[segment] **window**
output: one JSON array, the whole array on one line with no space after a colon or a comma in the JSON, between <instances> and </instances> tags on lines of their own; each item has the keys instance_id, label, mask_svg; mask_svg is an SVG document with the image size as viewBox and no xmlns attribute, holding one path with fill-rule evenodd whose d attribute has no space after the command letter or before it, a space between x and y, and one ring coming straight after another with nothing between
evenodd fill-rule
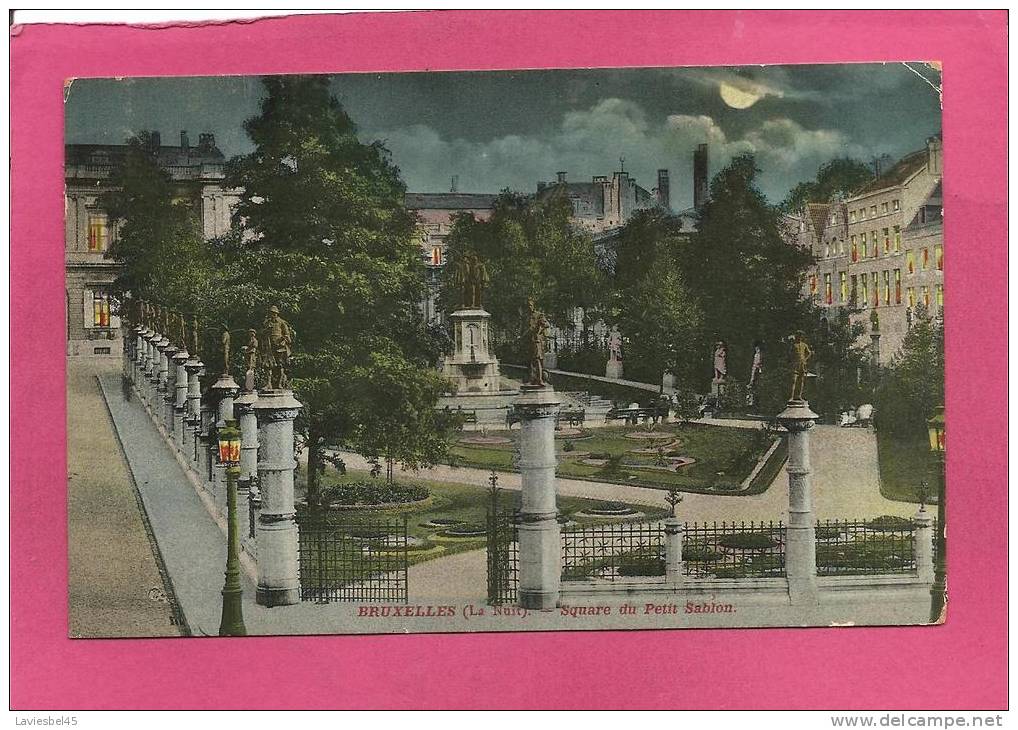
<instances>
[{"instance_id":1,"label":"window","mask_svg":"<svg viewBox=\"0 0 1018 730\"><path fill-rule=\"evenodd\" d=\"M921 266L922 270L927 270L929 267L929 261L928 248L923 248L921 254Z\"/></svg>"},{"instance_id":2,"label":"window","mask_svg":"<svg viewBox=\"0 0 1018 730\"><path fill-rule=\"evenodd\" d=\"M108 242L107 235L107 215L93 213L89 215L88 248L89 252L102 252L106 250Z\"/></svg>"},{"instance_id":3,"label":"window","mask_svg":"<svg viewBox=\"0 0 1018 730\"><path fill-rule=\"evenodd\" d=\"M856 222L856 212L857 211L853 210L849 212L850 222L853 222L852 223Z\"/></svg>"},{"instance_id":4,"label":"window","mask_svg":"<svg viewBox=\"0 0 1018 730\"><path fill-rule=\"evenodd\" d=\"M868 277L865 273L860 276L861 292L860 302L862 307L867 307L869 302L869 294Z\"/></svg>"},{"instance_id":5,"label":"window","mask_svg":"<svg viewBox=\"0 0 1018 730\"><path fill-rule=\"evenodd\" d=\"M811 274L809 278L809 287L811 296L817 294L817 278L816 274Z\"/></svg>"},{"instance_id":6,"label":"window","mask_svg":"<svg viewBox=\"0 0 1018 730\"><path fill-rule=\"evenodd\" d=\"M847 272L840 272L839 277L840 300L843 304L848 302L848 297Z\"/></svg>"},{"instance_id":7,"label":"window","mask_svg":"<svg viewBox=\"0 0 1018 730\"><path fill-rule=\"evenodd\" d=\"M100 288L92 289L86 288L83 292L83 323L86 328L115 328L120 326L119 318L112 313L112 299L108 292Z\"/></svg>"},{"instance_id":8,"label":"window","mask_svg":"<svg viewBox=\"0 0 1018 730\"><path fill-rule=\"evenodd\" d=\"M936 266L938 271L943 271L943 250L942 245L939 244L935 246L935 258Z\"/></svg>"},{"instance_id":9,"label":"window","mask_svg":"<svg viewBox=\"0 0 1018 730\"><path fill-rule=\"evenodd\" d=\"M929 294L929 290L928 286L921 286L921 299L924 306L928 309L930 303Z\"/></svg>"},{"instance_id":10,"label":"window","mask_svg":"<svg viewBox=\"0 0 1018 730\"><path fill-rule=\"evenodd\" d=\"M890 274L889 270L883 270L883 301L885 306L890 304Z\"/></svg>"},{"instance_id":11,"label":"window","mask_svg":"<svg viewBox=\"0 0 1018 730\"><path fill-rule=\"evenodd\" d=\"M875 308L879 305L879 291L878 272L874 271L871 274L872 303Z\"/></svg>"},{"instance_id":12,"label":"window","mask_svg":"<svg viewBox=\"0 0 1018 730\"><path fill-rule=\"evenodd\" d=\"M882 228L883 246L884 254L886 255L890 253L890 232L888 228Z\"/></svg>"},{"instance_id":13,"label":"window","mask_svg":"<svg viewBox=\"0 0 1018 730\"><path fill-rule=\"evenodd\" d=\"M902 304L901 278L901 269L895 269L895 304Z\"/></svg>"},{"instance_id":14,"label":"window","mask_svg":"<svg viewBox=\"0 0 1018 730\"><path fill-rule=\"evenodd\" d=\"M432 265L437 266L441 266L443 262L442 248L438 246L433 246L431 252L431 261Z\"/></svg>"},{"instance_id":15,"label":"window","mask_svg":"<svg viewBox=\"0 0 1018 730\"><path fill-rule=\"evenodd\" d=\"M857 284L858 284L856 275L852 275L850 278L850 300L853 305L857 302L858 298Z\"/></svg>"},{"instance_id":16,"label":"window","mask_svg":"<svg viewBox=\"0 0 1018 730\"><path fill-rule=\"evenodd\" d=\"M861 254L862 258L866 258L868 254L867 238L865 233L860 235L861 243Z\"/></svg>"},{"instance_id":17,"label":"window","mask_svg":"<svg viewBox=\"0 0 1018 730\"><path fill-rule=\"evenodd\" d=\"M899 211L900 207L900 204L898 199L896 199L892 201L892 207L893 211Z\"/></svg>"},{"instance_id":18,"label":"window","mask_svg":"<svg viewBox=\"0 0 1018 730\"><path fill-rule=\"evenodd\" d=\"M894 231L894 252L896 253L900 252L901 246L901 237L900 226L895 225L893 229Z\"/></svg>"},{"instance_id":19,"label":"window","mask_svg":"<svg viewBox=\"0 0 1018 730\"><path fill-rule=\"evenodd\" d=\"M858 253L857 236L852 234L851 239L851 262L858 262Z\"/></svg>"},{"instance_id":20,"label":"window","mask_svg":"<svg viewBox=\"0 0 1018 730\"><path fill-rule=\"evenodd\" d=\"M881 213L885 215L888 213L889 204L887 202L883 202L881 206Z\"/></svg>"},{"instance_id":21,"label":"window","mask_svg":"<svg viewBox=\"0 0 1018 730\"><path fill-rule=\"evenodd\" d=\"M936 287L936 300L938 307L943 307L943 285L939 284Z\"/></svg>"},{"instance_id":22,"label":"window","mask_svg":"<svg viewBox=\"0 0 1018 730\"><path fill-rule=\"evenodd\" d=\"M861 220L865 220L866 216L866 209L862 207L859 211L859 219Z\"/></svg>"},{"instance_id":23,"label":"window","mask_svg":"<svg viewBox=\"0 0 1018 730\"><path fill-rule=\"evenodd\" d=\"M916 303L915 296L915 287L908 287L906 291L907 293L907 303L909 308L914 308Z\"/></svg>"},{"instance_id":24,"label":"window","mask_svg":"<svg viewBox=\"0 0 1018 730\"><path fill-rule=\"evenodd\" d=\"M824 247L824 257L826 258L830 256L830 244L829 242L825 242Z\"/></svg>"},{"instance_id":25,"label":"window","mask_svg":"<svg viewBox=\"0 0 1018 730\"><path fill-rule=\"evenodd\" d=\"M914 251L910 249L906 251L906 270L909 275L915 274L915 262Z\"/></svg>"},{"instance_id":26,"label":"window","mask_svg":"<svg viewBox=\"0 0 1018 730\"><path fill-rule=\"evenodd\" d=\"M870 208L870 217L874 219L877 215L877 206L873 204Z\"/></svg>"},{"instance_id":27,"label":"window","mask_svg":"<svg viewBox=\"0 0 1018 730\"><path fill-rule=\"evenodd\" d=\"M872 257L878 257L878 246L877 231L875 230L870 232L870 241L872 252Z\"/></svg>"},{"instance_id":28,"label":"window","mask_svg":"<svg viewBox=\"0 0 1018 730\"><path fill-rule=\"evenodd\" d=\"M825 302L829 305L833 304L833 298L831 277L831 273L824 274L825 290Z\"/></svg>"}]
</instances>

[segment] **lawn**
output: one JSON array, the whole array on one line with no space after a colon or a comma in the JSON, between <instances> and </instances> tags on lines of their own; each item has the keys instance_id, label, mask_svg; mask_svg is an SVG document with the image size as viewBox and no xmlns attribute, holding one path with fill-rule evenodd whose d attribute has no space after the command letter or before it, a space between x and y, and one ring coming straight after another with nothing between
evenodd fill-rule
<instances>
[{"instance_id":1,"label":"lawn","mask_svg":"<svg viewBox=\"0 0 1018 730\"><path fill-rule=\"evenodd\" d=\"M887 431L877 429L878 462L881 494L886 498L898 501L917 503L920 501L920 483L924 478L929 486L928 503L936 503L938 482L937 468L927 440L923 437L907 439L896 438Z\"/></svg>"},{"instance_id":2,"label":"lawn","mask_svg":"<svg viewBox=\"0 0 1018 730\"><path fill-rule=\"evenodd\" d=\"M643 426L608 427L584 430L583 438L555 438L561 462L556 473L560 476L598 481L607 481L654 488L717 494L754 494L765 490L785 458L786 452L782 443L748 490L739 491L741 484L773 442L771 436L751 430L699 424L660 424L652 427L656 431L668 432L671 436L658 440L625 438L627 434L643 430ZM452 450L457 465L515 472L514 454L519 429L511 431L488 432L488 436L509 436L514 443L488 446L456 445ZM696 461L673 470L659 468L668 456L690 457ZM596 465L583 463L584 456L609 458L608 464ZM661 449L661 453L633 453L634 449ZM677 438L678 444L668 445Z\"/></svg>"},{"instance_id":3,"label":"lawn","mask_svg":"<svg viewBox=\"0 0 1018 730\"><path fill-rule=\"evenodd\" d=\"M478 486L417 479L407 479L403 481L426 485L431 493L431 502L427 505L381 510L332 510L327 513L329 521L346 523L364 520L388 520L407 514L407 534L421 542L408 554L412 563L484 547L485 535L467 538L447 538L439 535L441 528L428 526L428 522L434 520L458 521L458 525L475 525L483 529L491 496L487 490ZM558 497L558 507L561 514L578 525L593 524L609 524L614 522L659 520L668 515L663 499L661 510L640 505L628 505L642 515L623 519L594 518L575 514L583 509L605 504L596 500L563 496ZM329 472L324 478L324 486L340 483L369 480L368 472L351 471L344 475ZM498 508L507 510L519 507L520 491L500 490L498 494Z\"/></svg>"}]
</instances>

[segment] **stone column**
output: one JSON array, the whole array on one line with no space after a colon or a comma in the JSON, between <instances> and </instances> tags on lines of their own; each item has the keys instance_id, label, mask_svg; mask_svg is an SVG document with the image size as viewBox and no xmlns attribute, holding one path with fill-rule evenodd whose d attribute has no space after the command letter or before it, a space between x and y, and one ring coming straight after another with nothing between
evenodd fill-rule
<instances>
[{"instance_id":1,"label":"stone column","mask_svg":"<svg viewBox=\"0 0 1018 730\"><path fill-rule=\"evenodd\" d=\"M674 588L681 588L684 580L684 569L682 557L683 525L675 516L667 518L663 521L665 537L665 573L667 582Z\"/></svg>"},{"instance_id":2,"label":"stone column","mask_svg":"<svg viewBox=\"0 0 1018 730\"><path fill-rule=\"evenodd\" d=\"M195 464L194 445L194 436L199 427L201 406L200 376L204 374L204 365L196 355L192 355L190 359L184 364L187 374L186 413L185 417L186 425L185 442L183 446L185 453L189 455L189 461Z\"/></svg>"},{"instance_id":3,"label":"stone column","mask_svg":"<svg viewBox=\"0 0 1018 730\"><path fill-rule=\"evenodd\" d=\"M186 365L190 358L188 352L182 348L174 355L173 362L175 374L175 387L173 409L173 430L175 434L178 448L182 453L186 453L185 429L188 376Z\"/></svg>"},{"instance_id":4,"label":"stone column","mask_svg":"<svg viewBox=\"0 0 1018 730\"><path fill-rule=\"evenodd\" d=\"M293 423L303 405L294 398L292 391L272 389L261 392L253 406L259 426L258 481L261 498L261 509L257 519L256 534L258 575L256 602L264 606L292 605L299 602L299 579L298 534L295 518L294 485L294 442Z\"/></svg>"},{"instance_id":5,"label":"stone column","mask_svg":"<svg viewBox=\"0 0 1018 730\"><path fill-rule=\"evenodd\" d=\"M136 325L133 329L132 360L131 366L132 382L137 386L141 371L142 355L142 347L143 345L142 334L144 330L140 325Z\"/></svg>"},{"instance_id":6,"label":"stone column","mask_svg":"<svg viewBox=\"0 0 1018 730\"><path fill-rule=\"evenodd\" d=\"M210 389L217 401L215 428L210 433L217 433L229 422L235 420L234 409L234 400L239 390L238 386L229 374L223 373ZM215 460L213 467L213 492L216 502L225 512L226 506L226 500L227 480L226 467Z\"/></svg>"},{"instance_id":7,"label":"stone column","mask_svg":"<svg viewBox=\"0 0 1018 730\"><path fill-rule=\"evenodd\" d=\"M914 536L914 546L917 576L924 583L932 585L934 581L933 530L933 518L923 505L913 518L916 525Z\"/></svg>"},{"instance_id":8,"label":"stone column","mask_svg":"<svg viewBox=\"0 0 1018 730\"><path fill-rule=\"evenodd\" d=\"M164 388L164 397L161 406L162 421L168 436L172 436L174 425L174 406L176 395L176 374L177 370L175 359L178 349L174 344L170 343L165 347L163 355L167 364L167 373Z\"/></svg>"},{"instance_id":9,"label":"stone column","mask_svg":"<svg viewBox=\"0 0 1018 730\"><path fill-rule=\"evenodd\" d=\"M554 440L555 419L561 402L551 386L522 385L520 397L513 402L521 420L520 453L520 468L522 487L522 504L519 528L519 603L524 608L550 610L558 605L561 578L560 529L557 519L555 472L557 464Z\"/></svg>"},{"instance_id":10,"label":"stone column","mask_svg":"<svg viewBox=\"0 0 1018 730\"><path fill-rule=\"evenodd\" d=\"M250 491L257 479L258 469L258 422L253 407L258 398L258 391L245 391L234 400L234 412L237 418L241 432L241 444L240 473L238 481L238 488L241 493L246 493Z\"/></svg>"},{"instance_id":11,"label":"stone column","mask_svg":"<svg viewBox=\"0 0 1018 730\"><path fill-rule=\"evenodd\" d=\"M815 424L816 415L805 400L790 400L777 418L788 432L788 459L786 468L789 486L789 518L786 530L785 558L789 595L792 603L796 605L817 604L815 520L813 511L810 457L809 448L809 431Z\"/></svg>"},{"instance_id":12,"label":"stone column","mask_svg":"<svg viewBox=\"0 0 1018 730\"><path fill-rule=\"evenodd\" d=\"M159 337L153 330L149 329L144 336L144 373L142 395L147 408L152 401L152 387L153 377L158 375L154 355L155 349L153 343Z\"/></svg>"}]
</instances>

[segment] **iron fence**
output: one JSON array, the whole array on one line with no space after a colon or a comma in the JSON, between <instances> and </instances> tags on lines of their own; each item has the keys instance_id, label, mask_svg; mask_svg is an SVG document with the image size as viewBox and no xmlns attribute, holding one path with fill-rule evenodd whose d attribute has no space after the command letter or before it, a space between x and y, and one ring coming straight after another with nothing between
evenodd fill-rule
<instances>
[{"instance_id":1,"label":"iron fence","mask_svg":"<svg viewBox=\"0 0 1018 730\"><path fill-rule=\"evenodd\" d=\"M783 577L785 573L785 526L780 522L721 522L684 524L682 555L685 574L692 577L711 578Z\"/></svg>"},{"instance_id":2,"label":"iron fence","mask_svg":"<svg viewBox=\"0 0 1018 730\"><path fill-rule=\"evenodd\" d=\"M569 529L562 532L562 581L570 581L595 579L611 581L636 577L657 577L664 581L665 572L664 549L664 530L662 524L636 523L622 523Z\"/></svg>"},{"instance_id":3,"label":"iron fence","mask_svg":"<svg viewBox=\"0 0 1018 730\"><path fill-rule=\"evenodd\" d=\"M916 573L915 540L916 525L911 519L894 517L880 517L869 520L839 520L818 522L816 526L816 546L817 574L823 576Z\"/></svg>"},{"instance_id":4,"label":"iron fence","mask_svg":"<svg viewBox=\"0 0 1018 730\"><path fill-rule=\"evenodd\" d=\"M505 510L489 509L487 516L487 597L489 605L504 605L516 603L518 595L518 513L513 510Z\"/></svg>"},{"instance_id":5,"label":"iron fence","mask_svg":"<svg viewBox=\"0 0 1018 730\"><path fill-rule=\"evenodd\" d=\"M306 509L298 511L300 588L301 600L323 603L338 601L405 603L408 598L408 524L406 516L350 520L339 519L334 515L317 512L313 514Z\"/></svg>"}]
</instances>

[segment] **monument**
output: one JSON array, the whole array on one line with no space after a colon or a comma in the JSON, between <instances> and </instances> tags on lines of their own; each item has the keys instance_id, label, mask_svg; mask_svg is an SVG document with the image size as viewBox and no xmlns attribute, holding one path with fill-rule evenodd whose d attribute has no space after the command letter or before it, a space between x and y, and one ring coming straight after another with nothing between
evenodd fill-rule
<instances>
[{"instance_id":1,"label":"monument","mask_svg":"<svg viewBox=\"0 0 1018 730\"><path fill-rule=\"evenodd\" d=\"M608 336L608 343L609 359L606 365L606 370L605 377L613 379L617 379L621 378L623 374L622 353L622 336L617 326L613 326L611 331Z\"/></svg>"},{"instance_id":2,"label":"monument","mask_svg":"<svg viewBox=\"0 0 1018 730\"><path fill-rule=\"evenodd\" d=\"M459 308L450 315L453 327L454 350L443 359L442 374L453 383L458 393L498 393L500 389L500 374L498 361L491 351L489 322L491 316L481 305L482 290L489 280L488 272L483 262L474 254L468 254L457 262L453 279L461 289L461 303Z\"/></svg>"}]
</instances>

